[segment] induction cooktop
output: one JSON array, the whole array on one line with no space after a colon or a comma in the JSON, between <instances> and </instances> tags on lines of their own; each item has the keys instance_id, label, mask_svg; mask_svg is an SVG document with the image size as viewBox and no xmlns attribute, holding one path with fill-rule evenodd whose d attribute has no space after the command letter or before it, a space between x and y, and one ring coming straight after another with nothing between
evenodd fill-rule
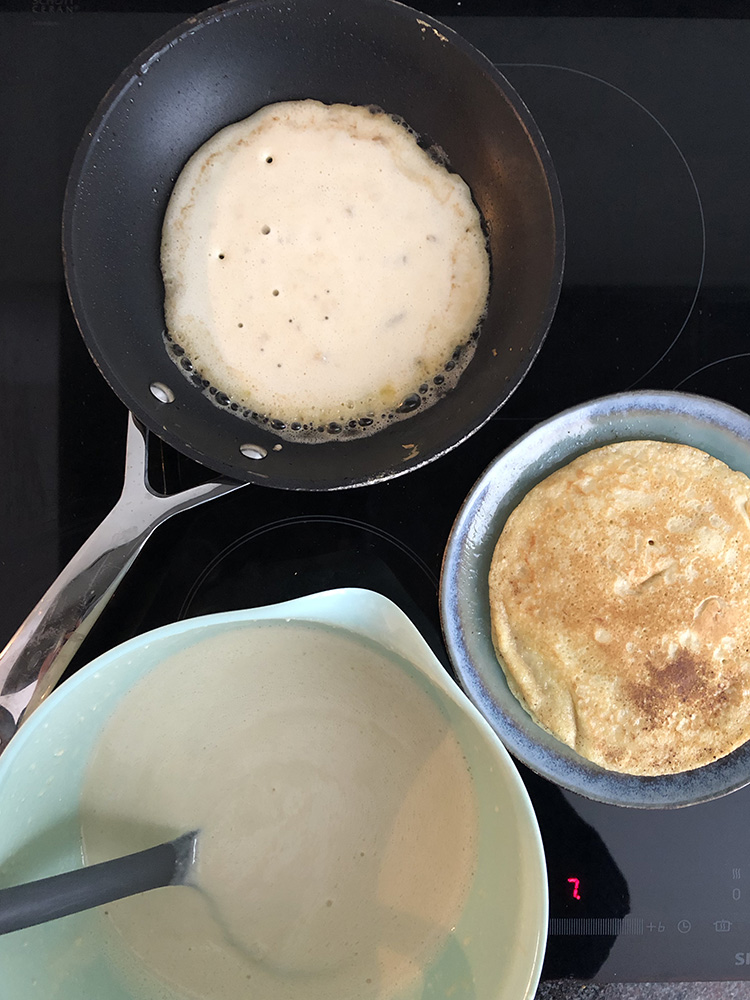
<instances>
[{"instance_id":1,"label":"induction cooktop","mask_svg":"<svg viewBox=\"0 0 750 1000\"><path fill-rule=\"evenodd\" d=\"M266 604L337 586L367 586L393 599L417 624L449 672L437 608L441 556L454 518L466 494L492 458L534 424L569 406L604 394L638 388L680 389L750 408L750 87L750 22L724 4L722 20L698 5L659 9L642 18L636 5L612 4L613 17L594 16L585 3L494 4L457 2L422 5L488 54L524 100L546 140L561 185L568 246L561 298L548 338L524 382L495 417L457 450L403 478L354 490L311 494L249 486L177 516L156 531L77 654L68 672L131 635L183 617ZM0 165L3 248L0 264L0 562L0 639L7 641L57 573L116 501L122 481L128 415L94 367L79 336L65 292L60 245L60 220L65 179L78 141L101 96L124 66L157 36L200 7L165 3L29 2L0 11L0 100L6 142ZM544 976L603 981L750 980L750 787L708 804L673 810L634 810L602 805L557 788L519 765L537 812L547 855L550 889L550 932ZM149 475L154 487L170 493L207 474L150 436Z\"/></svg>"}]
</instances>

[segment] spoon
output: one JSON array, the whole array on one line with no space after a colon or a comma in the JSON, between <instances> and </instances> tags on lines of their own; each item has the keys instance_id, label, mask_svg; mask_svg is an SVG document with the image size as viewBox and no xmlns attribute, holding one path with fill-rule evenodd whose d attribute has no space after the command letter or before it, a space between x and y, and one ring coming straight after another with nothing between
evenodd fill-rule
<instances>
[{"instance_id":1,"label":"spoon","mask_svg":"<svg viewBox=\"0 0 750 1000\"><path fill-rule=\"evenodd\" d=\"M133 854L77 869L53 876L0 890L0 934L17 930L159 887L184 884L195 855L198 831L192 831L172 841Z\"/></svg>"}]
</instances>

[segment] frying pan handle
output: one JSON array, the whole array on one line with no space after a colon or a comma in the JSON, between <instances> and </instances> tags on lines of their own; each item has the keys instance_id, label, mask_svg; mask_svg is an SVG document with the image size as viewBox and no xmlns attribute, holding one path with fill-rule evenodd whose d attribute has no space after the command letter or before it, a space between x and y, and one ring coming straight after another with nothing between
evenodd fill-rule
<instances>
[{"instance_id":1,"label":"frying pan handle","mask_svg":"<svg viewBox=\"0 0 750 1000\"><path fill-rule=\"evenodd\" d=\"M176 513L236 489L244 484L228 480L212 481L171 496L161 496L152 491L146 480L146 445L143 431L130 415L128 431L125 480L122 494L116 505L70 561L0 654L0 753L19 724L52 690L152 532L166 519Z\"/></svg>"}]
</instances>

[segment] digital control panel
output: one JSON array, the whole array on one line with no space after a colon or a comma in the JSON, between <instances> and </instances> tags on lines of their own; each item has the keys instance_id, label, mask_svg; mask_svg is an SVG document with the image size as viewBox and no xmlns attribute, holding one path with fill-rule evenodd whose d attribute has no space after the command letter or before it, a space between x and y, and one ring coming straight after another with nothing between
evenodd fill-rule
<instances>
[{"instance_id":1,"label":"digital control panel","mask_svg":"<svg viewBox=\"0 0 750 1000\"><path fill-rule=\"evenodd\" d=\"M549 875L550 919L544 979L572 977L602 981L713 981L750 979L750 789L739 791L711 803L673 810L637 810L601 805L551 787L536 778L527 783L540 821Z\"/></svg>"}]
</instances>

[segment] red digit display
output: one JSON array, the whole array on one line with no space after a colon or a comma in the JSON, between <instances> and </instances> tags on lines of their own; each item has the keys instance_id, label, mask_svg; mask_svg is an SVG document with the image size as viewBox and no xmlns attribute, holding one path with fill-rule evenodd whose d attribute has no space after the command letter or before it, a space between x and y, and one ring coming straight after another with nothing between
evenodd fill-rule
<instances>
[{"instance_id":1,"label":"red digit display","mask_svg":"<svg viewBox=\"0 0 750 1000\"><path fill-rule=\"evenodd\" d=\"M580 900L581 898L579 890L580 884L580 879L573 877L569 877L566 881L572 885L572 895L574 899Z\"/></svg>"}]
</instances>

